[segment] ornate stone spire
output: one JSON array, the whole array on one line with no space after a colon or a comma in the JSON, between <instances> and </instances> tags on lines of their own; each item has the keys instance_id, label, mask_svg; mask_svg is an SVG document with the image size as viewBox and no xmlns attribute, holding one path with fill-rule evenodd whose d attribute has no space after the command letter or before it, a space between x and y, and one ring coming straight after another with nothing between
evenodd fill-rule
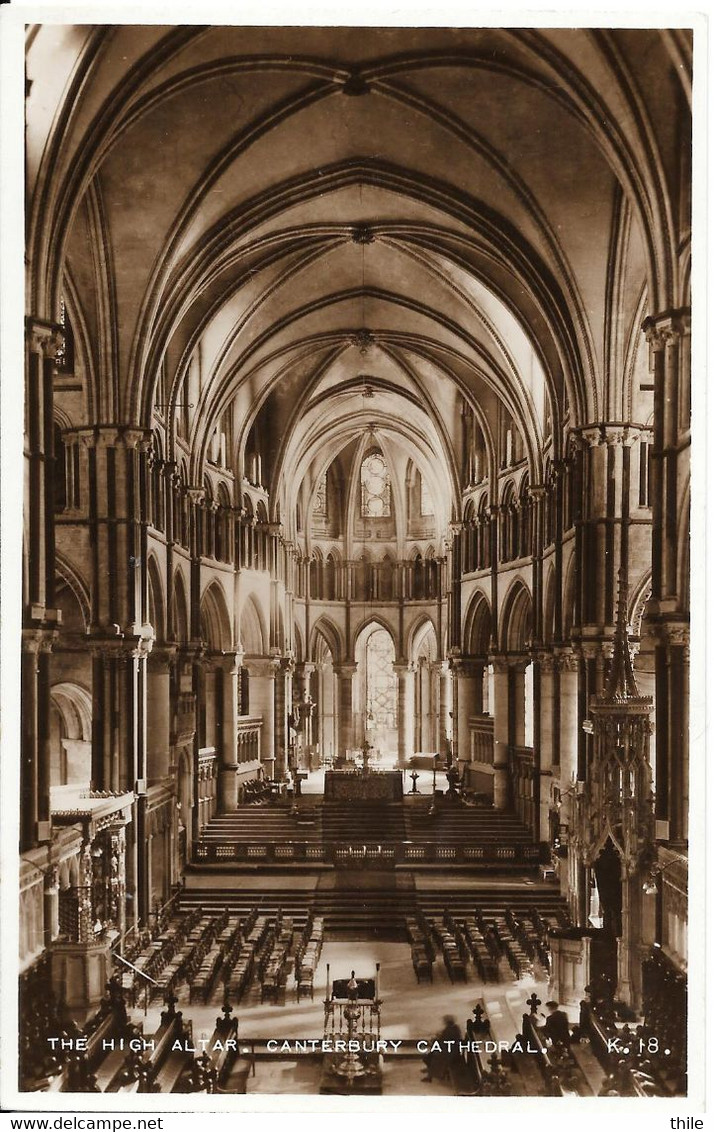
<instances>
[{"instance_id":1,"label":"ornate stone spire","mask_svg":"<svg viewBox=\"0 0 714 1132\"><path fill-rule=\"evenodd\" d=\"M601 702L621 703L634 699L641 699L636 682L629 645L629 638L627 616L627 582L625 568L621 566L619 572L618 602L615 632L613 642L613 657L607 682Z\"/></svg>"}]
</instances>

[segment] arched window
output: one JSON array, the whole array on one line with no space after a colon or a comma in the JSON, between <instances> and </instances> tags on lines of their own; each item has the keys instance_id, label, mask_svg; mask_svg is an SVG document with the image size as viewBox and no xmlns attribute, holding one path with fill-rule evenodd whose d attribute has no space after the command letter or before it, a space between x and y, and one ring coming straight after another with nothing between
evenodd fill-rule
<instances>
[{"instance_id":1,"label":"arched window","mask_svg":"<svg viewBox=\"0 0 714 1132\"><path fill-rule=\"evenodd\" d=\"M336 600L337 596L337 572L335 558L331 552L327 557L325 568L325 577L324 596L326 600Z\"/></svg>"},{"instance_id":2,"label":"arched window","mask_svg":"<svg viewBox=\"0 0 714 1132\"><path fill-rule=\"evenodd\" d=\"M412 598L418 600L424 599L424 569L421 554L417 553L414 560L413 569L413 577Z\"/></svg>"},{"instance_id":3,"label":"arched window","mask_svg":"<svg viewBox=\"0 0 714 1132\"><path fill-rule=\"evenodd\" d=\"M488 511L488 502L486 494L481 497L478 510L478 569L487 568L491 566L491 526L490 517Z\"/></svg>"},{"instance_id":4,"label":"arched window","mask_svg":"<svg viewBox=\"0 0 714 1132\"><path fill-rule=\"evenodd\" d=\"M372 712L377 728L393 729L396 725L397 703L397 680L394 670L395 651L392 639L386 630L379 628L370 634L366 643L366 700L368 709Z\"/></svg>"},{"instance_id":5,"label":"arched window","mask_svg":"<svg viewBox=\"0 0 714 1132\"><path fill-rule=\"evenodd\" d=\"M365 518L379 518L391 516L391 484L386 462L380 451L374 450L364 457L360 473L361 489L361 515Z\"/></svg>"},{"instance_id":6,"label":"arched window","mask_svg":"<svg viewBox=\"0 0 714 1132\"><path fill-rule=\"evenodd\" d=\"M421 488L420 501L420 513L422 517L430 517L434 516L434 507L430 491L427 483L424 477L420 473L420 484Z\"/></svg>"},{"instance_id":7,"label":"arched window","mask_svg":"<svg viewBox=\"0 0 714 1132\"><path fill-rule=\"evenodd\" d=\"M499 537L501 561L509 561L517 556L516 541L516 504L515 489L511 481L504 490L500 512L500 526Z\"/></svg>"},{"instance_id":8,"label":"arched window","mask_svg":"<svg viewBox=\"0 0 714 1132\"><path fill-rule=\"evenodd\" d=\"M317 483L313 513L316 516L327 518L328 514L327 505L327 472L326 468Z\"/></svg>"},{"instance_id":9,"label":"arched window","mask_svg":"<svg viewBox=\"0 0 714 1132\"><path fill-rule=\"evenodd\" d=\"M394 563L388 554L385 554L380 566L380 582L378 595L381 600L388 601L393 600L394 594Z\"/></svg>"},{"instance_id":10,"label":"arched window","mask_svg":"<svg viewBox=\"0 0 714 1132\"><path fill-rule=\"evenodd\" d=\"M309 571L310 583L310 596L314 599L322 599L321 577L322 571L322 560L319 551L316 551L310 561Z\"/></svg>"},{"instance_id":11,"label":"arched window","mask_svg":"<svg viewBox=\"0 0 714 1132\"><path fill-rule=\"evenodd\" d=\"M514 556L528 556L531 551L531 511L528 476L526 475L522 480L518 505L517 520L517 545L514 549Z\"/></svg>"},{"instance_id":12,"label":"arched window","mask_svg":"<svg viewBox=\"0 0 714 1132\"><path fill-rule=\"evenodd\" d=\"M438 591L438 564L435 559L433 549L431 546L427 552L424 565L425 576L424 579L425 597L428 599L436 599Z\"/></svg>"}]
</instances>

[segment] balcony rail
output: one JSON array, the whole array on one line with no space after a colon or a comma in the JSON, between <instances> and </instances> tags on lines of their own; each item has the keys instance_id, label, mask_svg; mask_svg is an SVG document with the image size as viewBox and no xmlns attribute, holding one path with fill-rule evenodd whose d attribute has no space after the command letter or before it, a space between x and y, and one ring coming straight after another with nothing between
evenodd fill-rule
<instances>
[{"instance_id":1,"label":"balcony rail","mask_svg":"<svg viewBox=\"0 0 714 1132\"><path fill-rule=\"evenodd\" d=\"M337 842L321 843L297 841L244 843L201 840L194 847L194 862L199 863L272 863L301 862L334 865L338 867L392 867L403 864L498 865L536 866L540 860L540 846L532 843L512 844L490 844L457 846L445 845L436 842L416 843Z\"/></svg>"}]
</instances>

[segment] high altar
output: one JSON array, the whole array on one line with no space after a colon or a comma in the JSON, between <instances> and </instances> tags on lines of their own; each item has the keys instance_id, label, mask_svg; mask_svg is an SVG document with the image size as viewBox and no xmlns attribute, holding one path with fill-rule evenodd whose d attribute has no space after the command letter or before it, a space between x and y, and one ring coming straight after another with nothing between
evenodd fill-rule
<instances>
[{"instance_id":1,"label":"high altar","mask_svg":"<svg viewBox=\"0 0 714 1132\"><path fill-rule=\"evenodd\" d=\"M361 769L351 768L325 771L324 794L325 801L371 801L400 802L403 792L402 773L398 770L376 770L368 765L373 747L366 738L361 749L363 764Z\"/></svg>"},{"instance_id":2,"label":"high altar","mask_svg":"<svg viewBox=\"0 0 714 1132\"><path fill-rule=\"evenodd\" d=\"M396 802L401 800L403 791L401 771L389 770L382 771L372 770L346 769L348 770L329 770L325 772L324 797L326 801L373 801Z\"/></svg>"}]
</instances>

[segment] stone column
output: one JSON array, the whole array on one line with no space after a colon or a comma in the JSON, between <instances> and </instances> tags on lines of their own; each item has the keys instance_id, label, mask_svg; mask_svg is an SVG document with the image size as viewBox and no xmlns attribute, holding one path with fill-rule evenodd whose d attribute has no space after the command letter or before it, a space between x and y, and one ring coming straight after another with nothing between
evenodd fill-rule
<instances>
[{"instance_id":1,"label":"stone column","mask_svg":"<svg viewBox=\"0 0 714 1132\"><path fill-rule=\"evenodd\" d=\"M580 722L578 718L578 687L580 663L577 655L570 649L563 649L558 651L555 662L558 666L560 675L560 724L559 728L561 785L564 792L570 786L577 775L579 730Z\"/></svg>"},{"instance_id":2,"label":"stone column","mask_svg":"<svg viewBox=\"0 0 714 1132\"><path fill-rule=\"evenodd\" d=\"M234 813L238 805L238 775L239 771L237 733L238 703L238 677L240 669L239 657L233 654L224 659L221 667L222 683L222 692L221 749L218 753L218 806L221 813Z\"/></svg>"},{"instance_id":3,"label":"stone column","mask_svg":"<svg viewBox=\"0 0 714 1132\"><path fill-rule=\"evenodd\" d=\"M115 639L104 637L95 638L91 644L93 662L92 709L92 784L95 789L133 792L135 796L134 816L129 847L129 872L132 879L135 923L145 922L149 911L147 883L148 867L146 828L146 808L148 784L147 757L147 661L153 642L151 637L120 636Z\"/></svg>"},{"instance_id":4,"label":"stone column","mask_svg":"<svg viewBox=\"0 0 714 1132\"><path fill-rule=\"evenodd\" d=\"M648 318L643 326L650 349L650 366L654 383L654 426L651 485L652 511L652 591L653 614L666 616L677 610L684 611L686 580L680 576L678 533L680 513L689 474L691 361L690 350L691 316L688 308Z\"/></svg>"},{"instance_id":5,"label":"stone column","mask_svg":"<svg viewBox=\"0 0 714 1132\"><path fill-rule=\"evenodd\" d=\"M49 727L50 715L50 654L57 630L36 628L22 630L21 690L22 702L21 820L21 846L26 850L37 844L49 841L51 835L50 812L50 764L51 760Z\"/></svg>"},{"instance_id":6,"label":"stone column","mask_svg":"<svg viewBox=\"0 0 714 1132\"><path fill-rule=\"evenodd\" d=\"M499 809L507 809L509 804L509 759L509 664L506 657L494 656L492 660L494 672L493 686L494 746L494 806Z\"/></svg>"},{"instance_id":7,"label":"stone column","mask_svg":"<svg viewBox=\"0 0 714 1132\"><path fill-rule=\"evenodd\" d=\"M24 481L26 534L23 565L23 632L21 672L22 721L20 848L25 850L48 841L51 835L49 800L50 768L49 722L50 718L50 652L61 616L54 606L55 553L54 548L54 487L55 465L53 409L53 360L62 341L61 327L32 317L26 319L26 425L24 443Z\"/></svg>"},{"instance_id":8,"label":"stone column","mask_svg":"<svg viewBox=\"0 0 714 1132\"><path fill-rule=\"evenodd\" d=\"M540 723L540 779L538 799L540 818L540 841L547 841L546 832L549 828L549 818L554 759L553 742L554 678L555 659L550 653L540 653L537 658L540 670L540 701L539 705Z\"/></svg>"},{"instance_id":9,"label":"stone column","mask_svg":"<svg viewBox=\"0 0 714 1132\"><path fill-rule=\"evenodd\" d=\"M26 404L25 459L24 463L26 508L25 589L27 604L25 611L26 625L28 616L33 623L56 620L54 609L54 489L55 467L53 401L53 361L62 342L61 326L28 316L26 320Z\"/></svg>"},{"instance_id":10,"label":"stone column","mask_svg":"<svg viewBox=\"0 0 714 1132\"><path fill-rule=\"evenodd\" d=\"M295 666L294 678L296 685L295 691L300 708L301 725L303 732L306 753L310 758L314 742L314 727L313 716L315 707L311 691L311 679L316 667L313 663L300 663Z\"/></svg>"},{"instance_id":11,"label":"stone column","mask_svg":"<svg viewBox=\"0 0 714 1132\"><path fill-rule=\"evenodd\" d=\"M525 741L525 672L529 662L526 658L509 660L510 695L512 708L510 737L512 745L518 747L524 747Z\"/></svg>"},{"instance_id":12,"label":"stone column","mask_svg":"<svg viewBox=\"0 0 714 1132\"><path fill-rule=\"evenodd\" d=\"M274 776L277 781L284 781L286 777L288 757L287 717L292 698L292 674L294 667L294 662L287 658L280 658L276 663L275 686L275 756L276 760Z\"/></svg>"},{"instance_id":13,"label":"stone column","mask_svg":"<svg viewBox=\"0 0 714 1132\"><path fill-rule=\"evenodd\" d=\"M275 747L275 681L277 664L274 658L246 658L243 665L248 670L250 681L250 695L251 715L261 716L263 723L261 731L261 760L267 777L273 778L276 758Z\"/></svg>"},{"instance_id":14,"label":"stone column","mask_svg":"<svg viewBox=\"0 0 714 1132\"><path fill-rule=\"evenodd\" d=\"M665 664L659 663L657 690L657 704L663 695L666 699L666 711L657 710L657 818L669 821L669 841L676 846L685 846L688 838L688 774L689 752L688 720L689 670L689 624L680 622L662 621L657 625L658 643L657 654L664 654ZM665 736L665 752L660 752L660 732Z\"/></svg>"},{"instance_id":15,"label":"stone column","mask_svg":"<svg viewBox=\"0 0 714 1132\"><path fill-rule=\"evenodd\" d=\"M426 746L427 751L440 751L439 720L439 704L440 682L442 663L439 661L428 664L428 692L429 696L428 719L428 728Z\"/></svg>"},{"instance_id":16,"label":"stone column","mask_svg":"<svg viewBox=\"0 0 714 1132\"><path fill-rule=\"evenodd\" d=\"M447 662L443 661L437 664L439 682L438 687L439 694L438 711L438 751L442 759L447 759L452 749L452 720L451 716L452 708L452 676Z\"/></svg>"},{"instance_id":17,"label":"stone column","mask_svg":"<svg viewBox=\"0 0 714 1132\"><path fill-rule=\"evenodd\" d=\"M52 866L45 875L44 888L44 912L45 946L49 946L59 933L59 871L56 866Z\"/></svg>"},{"instance_id":18,"label":"stone column","mask_svg":"<svg viewBox=\"0 0 714 1132\"><path fill-rule=\"evenodd\" d=\"M355 739L353 684L353 679L357 669L357 665L353 663L337 666L333 669L338 681L339 748L337 755L338 760L344 760L347 750L354 749Z\"/></svg>"},{"instance_id":19,"label":"stone column","mask_svg":"<svg viewBox=\"0 0 714 1132\"><path fill-rule=\"evenodd\" d=\"M468 658L461 658L454 663L455 674L458 687L458 710L456 723L458 730L458 761L460 769L472 761L472 751L470 717L482 711L483 667L481 663Z\"/></svg>"},{"instance_id":20,"label":"stone column","mask_svg":"<svg viewBox=\"0 0 714 1132\"><path fill-rule=\"evenodd\" d=\"M414 726L415 722L414 701L414 666L410 663L394 663L393 667L398 679L398 698L397 715L398 737L398 764L401 768L407 765L407 761L414 753Z\"/></svg>"},{"instance_id":21,"label":"stone column","mask_svg":"<svg viewBox=\"0 0 714 1132\"><path fill-rule=\"evenodd\" d=\"M147 759L147 775L149 782L159 782L168 776L170 765L170 733L171 711L170 699L171 679L171 664L177 649L164 646L158 647L154 646L149 657L147 671L147 696L149 725Z\"/></svg>"}]
</instances>

